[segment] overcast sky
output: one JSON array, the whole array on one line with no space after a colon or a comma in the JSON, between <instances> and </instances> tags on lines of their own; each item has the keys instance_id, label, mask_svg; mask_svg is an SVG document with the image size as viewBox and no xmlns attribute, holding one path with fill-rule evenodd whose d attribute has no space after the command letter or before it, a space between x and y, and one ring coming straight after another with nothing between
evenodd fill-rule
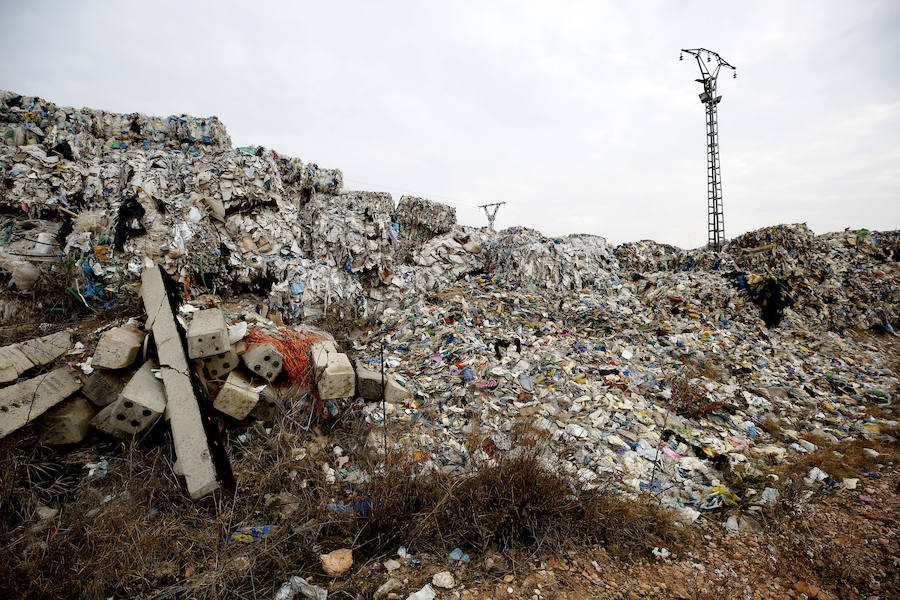
<instances>
[{"instance_id":1,"label":"overcast sky","mask_svg":"<svg viewBox=\"0 0 900 600\"><path fill-rule=\"evenodd\" d=\"M726 237L778 222L806 222L818 233L852 227L900 229L900 1L733 2L371 2L54 2L1 0L5 26L0 42L0 87L62 104L156 114L218 115L225 123L235 145L262 145L322 166L342 168L346 188L418 195L453 204L462 224L485 224L477 204L504 201L496 226L526 225L548 234L595 233L615 242L649 238L690 248L706 243L705 119L694 60L678 61L679 48L710 47L738 68L738 79L723 71L719 112Z\"/></svg>"}]
</instances>

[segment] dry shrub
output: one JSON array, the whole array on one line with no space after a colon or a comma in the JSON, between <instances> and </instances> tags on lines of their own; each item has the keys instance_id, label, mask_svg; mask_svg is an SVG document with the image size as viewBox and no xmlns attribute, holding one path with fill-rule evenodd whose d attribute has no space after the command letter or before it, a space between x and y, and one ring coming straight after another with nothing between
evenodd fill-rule
<instances>
[{"instance_id":1,"label":"dry shrub","mask_svg":"<svg viewBox=\"0 0 900 600\"><path fill-rule=\"evenodd\" d=\"M559 551L565 548L601 544L625 554L637 550L648 554L651 547L675 543L678 535L668 512L643 497L633 498L617 493L610 484L583 491L560 467L559 461L548 457L543 438L529 434L513 435L512 448L508 451L493 450L493 456L476 464L466 474L454 475L438 470L421 474L422 465L407 455L394 454L388 458L386 468L356 500L369 502L371 513L354 517L345 524L360 548L373 555L395 549L402 543L422 550L443 553L457 546L479 551L521 549L532 551Z\"/></svg>"},{"instance_id":2,"label":"dry shrub","mask_svg":"<svg viewBox=\"0 0 900 600\"><path fill-rule=\"evenodd\" d=\"M690 383L686 376L682 376L675 379L672 383L672 403L679 415L695 418L701 418L706 416L710 413L721 409L725 404L721 401L707 399L705 389L699 386Z\"/></svg>"}]
</instances>

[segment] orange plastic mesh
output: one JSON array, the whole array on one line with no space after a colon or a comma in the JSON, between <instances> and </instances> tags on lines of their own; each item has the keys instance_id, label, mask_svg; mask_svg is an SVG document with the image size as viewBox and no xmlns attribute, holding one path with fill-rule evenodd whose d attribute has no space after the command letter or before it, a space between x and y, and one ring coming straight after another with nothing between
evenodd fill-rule
<instances>
[{"instance_id":1,"label":"orange plastic mesh","mask_svg":"<svg viewBox=\"0 0 900 600\"><path fill-rule=\"evenodd\" d=\"M314 383L312 375L312 369L309 363L309 348L312 343L322 340L321 336L308 332L300 332L285 328L276 330L250 328L245 339L250 344L271 343L283 356L283 370L291 383L297 383L312 388Z\"/></svg>"}]
</instances>

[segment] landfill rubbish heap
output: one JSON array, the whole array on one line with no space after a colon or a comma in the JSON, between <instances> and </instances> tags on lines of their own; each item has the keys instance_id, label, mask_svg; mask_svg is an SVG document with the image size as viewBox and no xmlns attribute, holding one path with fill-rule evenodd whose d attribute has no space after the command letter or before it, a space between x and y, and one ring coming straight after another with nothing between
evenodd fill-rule
<instances>
[{"instance_id":1,"label":"landfill rubbish heap","mask_svg":"<svg viewBox=\"0 0 900 600\"><path fill-rule=\"evenodd\" d=\"M898 425L892 413L900 388L892 358L865 336L895 336L900 324L900 231L849 230L817 236L804 225L780 225L742 234L719 251L685 250L644 240L615 247L596 235L549 236L517 226L496 233L457 224L454 208L422 198L344 190L342 173L259 147L234 147L217 117L158 117L62 107L38 98L3 91L0 95L0 274L0 326L21 325L66 306L97 313L133 302L138 318L111 321L86 334L66 330L0 347L0 438L38 419L45 444L75 444L94 431L123 438L167 422L188 495L199 499L233 480L218 422L271 421L289 387L312 396L322 417L358 405L374 430L387 425L395 448L414 447L423 452L422 470L465 471L474 459L511 449L511 430L522 421L543 432L578 484L587 488L611 474L624 493L654 492L686 522L748 494L751 507L773 502L774 488L735 489L734 481L765 476L765 465L793 460L815 450L817 443L879 438ZM327 470L333 483L364 482L368 478L337 452ZM474 449L465 442L480 431L488 442ZM812 473L811 486L828 479L828 473ZM378 448L380 432L363 445Z\"/></svg>"}]
</instances>

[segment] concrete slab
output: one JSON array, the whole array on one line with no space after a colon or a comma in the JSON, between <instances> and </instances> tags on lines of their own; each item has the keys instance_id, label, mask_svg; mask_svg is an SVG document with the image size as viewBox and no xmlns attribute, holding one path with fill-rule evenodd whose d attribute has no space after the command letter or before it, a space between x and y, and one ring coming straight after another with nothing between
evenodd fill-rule
<instances>
[{"instance_id":1,"label":"concrete slab","mask_svg":"<svg viewBox=\"0 0 900 600\"><path fill-rule=\"evenodd\" d=\"M73 394L81 388L81 381L65 368L61 368L24 381L0 390L0 439L20 428Z\"/></svg>"},{"instance_id":2,"label":"concrete slab","mask_svg":"<svg viewBox=\"0 0 900 600\"><path fill-rule=\"evenodd\" d=\"M117 327L104 332L101 336L95 351L92 363L94 367L106 369L120 369L125 368L133 364L142 346L144 339L144 334L133 328Z\"/></svg>"},{"instance_id":3,"label":"concrete slab","mask_svg":"<svg viewBox=\"0 0 900 600\"><path fill-rule=\"evenodd\" d=\"M85 397L76 397L48 411L43 417L43 429L40 436L41 443L49 445L71 444L81 442L88 434L90 423L96 412L92 404Z\"/></svg>"}]
</instances>

